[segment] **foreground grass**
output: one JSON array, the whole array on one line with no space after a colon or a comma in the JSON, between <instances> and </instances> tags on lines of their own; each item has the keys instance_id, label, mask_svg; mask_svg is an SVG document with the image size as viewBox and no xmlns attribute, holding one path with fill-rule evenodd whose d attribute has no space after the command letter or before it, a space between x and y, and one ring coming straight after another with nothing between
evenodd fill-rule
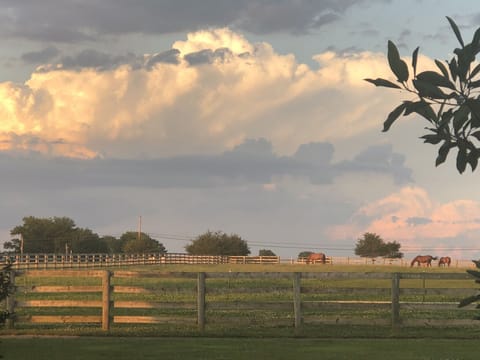
<instances>
[{"instance_id":1,"label":"foreground grass","mask_svg":"<svg viewBox=\"0 0 480 360\"><path fill-rule=\"evenodd\" d=\"M0 354L6 359L31 359L44 360L67 359L71 360L82 359L96 360L105 359L180 359L184 360L195 359L232 359L304 359L386 359L392 360L401 359L478 359L478 340L400 339L292 339L214 338L109 338L90 337L74 338L34 338L30 337L20 338L9 337L0 339Z\"/></svg>"}]
</instances>

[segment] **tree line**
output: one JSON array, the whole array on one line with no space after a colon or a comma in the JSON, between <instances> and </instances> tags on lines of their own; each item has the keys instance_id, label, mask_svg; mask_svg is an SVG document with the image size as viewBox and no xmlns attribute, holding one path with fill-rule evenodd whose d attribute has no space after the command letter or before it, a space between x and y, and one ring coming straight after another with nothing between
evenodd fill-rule
<instances>
[{"instance_id":1,"label":"tree line","mask_svg":"<svg viewBox=\"0 0 480 360\"><path fill-rule=\"evenodd\" d=\"M125 253L167 253L165 246L158 240L143 232L127 231L118 238L110 235L100 236L90 229L78 227L73 220L67 217L60 217L40 218L32 216L23 217L23 224L14 227L10 232L12 239L5 242L3 246L6 251L12 253L97 253L108 253L112 254ZM208 231L194 238L185 248L188 253L194 255L234 255L245 256L250 254L248 243L238 235L225 233L220 231ZM269 250L260 250L260 255L274 254Z\"/></svg>"},{"instance_id":2,"label":"tree line","mask_svg":"<svg viewBox=\"0 0 480 360\"><path fill-rule=\"evenodd\" d=\"M90 229L77 227L74 221L67 217L61 217L41 218L29 216L23 218L23 223L13 228L10 232L13 237L10 241L4 242L4 248L7 252L16 253L104 253L116 254L121 253L167 253L165 246L158 240L143 232L127 231L118 238L110 235L100 236ZM237 234L227 234L221 231L208 231L193 239L185 247L186 253L194 255L211 255L246 256L251 254L247 241ZM400 258L404 255L399 251L401 245L397 242L385 242L379 235L372 233L366 233L356 242L355 254L362 257L372 257ZM277 256L271 249L260 249L258 256ZM313 251L301 251L297 257L307 257Z\"/></svg>"}]
</instances>

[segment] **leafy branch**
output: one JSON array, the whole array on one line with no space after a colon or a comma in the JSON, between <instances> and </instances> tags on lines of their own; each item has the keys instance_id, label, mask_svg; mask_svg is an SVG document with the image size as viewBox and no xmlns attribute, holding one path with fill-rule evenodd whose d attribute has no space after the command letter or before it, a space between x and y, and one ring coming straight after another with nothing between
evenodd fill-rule
<instances>
[{"instance_id":1,"label":"leafy branch","mask_svg":"<svg viewBox=\"0 0 480 360\"><path fill-rule=\"evenodd\" d=\"M395 121L401 116L416 114L429 121L428 133L420 137L426 143L440 145L435 163L436 167L445 162L449 153L452 148L457 148L456 167L459 173L463 173L469 164L473 172L477 167L480 154L480 64L475 64L476 55L480 52L480 28L476 30L471 43L465 44L458 27L452 19L447 18L460 46L454 50L454 55L450 61L443 62L435 59L436 69L417 73L418 47L412 52L411 71L407 64L400 56L398 49L392 41L388 41L388 51L387 56L390 69L396 78L396 82L381 78L364 80L377 86L400 90L414 95L414 99L404 101L389 113L383 125L383 132L388 131Z\"/></svg>"}]
</instances>

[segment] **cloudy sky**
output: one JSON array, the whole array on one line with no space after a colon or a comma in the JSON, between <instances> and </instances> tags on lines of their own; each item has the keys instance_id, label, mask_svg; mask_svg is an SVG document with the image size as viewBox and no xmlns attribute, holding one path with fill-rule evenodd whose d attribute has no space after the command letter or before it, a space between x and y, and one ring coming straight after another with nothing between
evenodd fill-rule
<instances>
[{"instance_id":1,"label":"cloudy sky","mask_svg":"<svg viewBox=\"0 0 480 360\"><path fill-rule=\"evenodd\" d=\"M387 133L381 132L386 115L407 95L374 87L363 78L391 77L386 60L387 40L395 41L405 59L420 45L419 67L428 68L434 59L448 60L457 44L445 16L454 18L467 40L480 25L480 5L475 1L417 0L81 0L0 0L0 198L0 243L10 239L9 231L27 216L47 217L66 216L102 235L116 235L138 229L140 216L143 231L162 242L169 252L183 252L190 239L208 230L238 234L248 241L253 255L260 249L270 249L282 257L295 257L301 251L322 251L335 256L352 256L356 240L366 232L375 232L387 241L399 241L407 258L422 253L465 259L480 258L480 196L477 173L456 174L453 158L435 169L436 148L419 140L426 124L416 117L404 118Z\"/></svg>"}]
</instances>

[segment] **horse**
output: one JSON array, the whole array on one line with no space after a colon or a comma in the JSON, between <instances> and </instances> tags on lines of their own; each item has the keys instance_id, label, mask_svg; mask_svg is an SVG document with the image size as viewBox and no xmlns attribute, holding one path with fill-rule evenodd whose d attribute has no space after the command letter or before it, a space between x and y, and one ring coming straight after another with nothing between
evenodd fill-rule
<instances>
[{"instance_id":1,"label":"horse","mask_svg":"<svg viewBox=\"0 0 480 360\"><path fill-rule=\"evenodd\" d=\"M429 255L421 256L423 255L418 255L413 259L411 263L411 267L413 267L415 263L416 262L419 267L421 264L425 264L428 267L432 266L431 265L432 260L437 260L437 257L436 257Z\"/></svg>"},{"instance_id":2,"label":"horse","mask_svg":"<svg viewBox=\"0 0 480 360\"><path fill-rule=\"evenodd\" d=\"M439 266L443 265L444 267L446 266L450 267L451 262L451 258L447 256L445 257L440 257L438 262L438 266Z\"/></svg>"},{"instance_id":3,"label":"horse","mask_svg":"<svg viewBox=\"0 0 480 360\"><path fill-rule=\"evenodd\" d=\"M311 253L307 258L307 264L311 264L310 263L314 264L318 262L320 262L324 264L326 263L326 255L323 253Z\"/></svg>"}]
</instances>

